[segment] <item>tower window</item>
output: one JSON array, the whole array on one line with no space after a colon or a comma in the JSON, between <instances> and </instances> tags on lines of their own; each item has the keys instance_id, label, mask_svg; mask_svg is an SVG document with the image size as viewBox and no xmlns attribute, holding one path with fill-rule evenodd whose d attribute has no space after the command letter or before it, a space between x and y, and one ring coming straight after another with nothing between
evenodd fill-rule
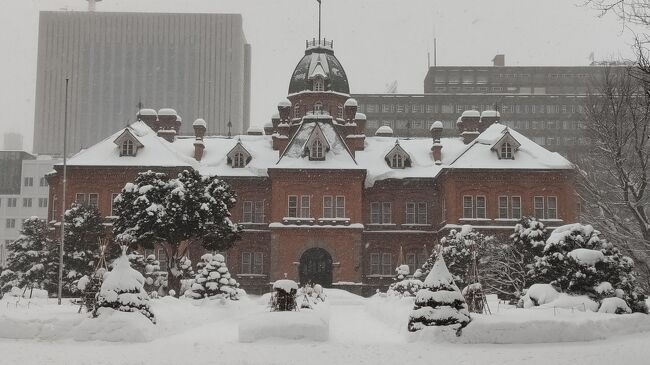
<instances>
[{"instance_id":1,"label":"tower window","mask_svg":"<svg viewBox=\"0 0 650 365\"><path fill-rule=\"evenodd\" d=\"M504 142L501 147L501 154L500 154L502 159L511 159L513 158L512 147L510 143L506 142Z\"/></svg>"},{"instance_id":2,"label":"tower window","mask_svg":"<svg viewBox=\"0 0 650 365\"><path fill-rule=\"evenodd\" d=\"M393 155L391 162L391 167L394 168L404 168L404 161L402 156L398 153L397 153Z\"/></svg>"},{"instance_id":3,"label":"tower window","mask_svg":"<svg viewBox=\"0 0 650 365\"><path fill-rule=\"evenodd\" d=\"M318 77L314 79L313 84L313 91L324 91L324 81L322 78Z\"/></svg>"},{"instance_id":4,"label":"tower window","mask_svg":"<svg viewBox=\"0 0 650 365\"><path fill-rule=\"evenodd\" d=\"M233 168L242 168L245 166L246 162L246 160L244 155L242 152L238 152L234 154L232 165Z\"/></svg>"},{"instance_id":5,"label":"tower window","mask_svg":"<svg viewBox=\"0 0 650 365\"><path fill-rule=\"evenodd\" d=\"M323 106L322 102L316 102L314 105L314 111L317 112L321 112L323 108Z\"/></svg>"},{"instance_id":6,"label":"tower window","mask_svg":"<svg viewBox=\"0 0 650 365\"><path fill-rule=\"evenodd\" d=\"M324 150L322 142L318 139L316 139L313 143L310 151L310 155L311 159L315 159L319 160L324 159Z\"/></svg>"}]
</instances>

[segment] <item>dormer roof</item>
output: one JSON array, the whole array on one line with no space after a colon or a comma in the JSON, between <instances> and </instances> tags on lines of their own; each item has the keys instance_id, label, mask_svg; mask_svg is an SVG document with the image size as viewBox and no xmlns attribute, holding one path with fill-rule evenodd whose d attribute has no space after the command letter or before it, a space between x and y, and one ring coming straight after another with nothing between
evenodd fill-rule
<instances>
[{"instance_id":1,"label":"dormer roof","mask_svg":"<svg viewBox=\"0 0 650 365\"><path fill-rule=\"evenodd\" d=\"M398 139L396 139L395 144L385 156L386 163L392 168L405 168L411 166L411 159L409 154L404 149L400 144ZM397 154L401 158L402 166L393 166L392 162Z\"/></svg>"},{"instance_id":2,"label":"dormer roof","mask_svg":"<svg viewBox=\"0 0 650 365\"><path fill-rule=\"evenodd\" d=\"M140 142L140 141L134 134L131 129L132 128L127 127L123 131L118 137L113 140L113 143L117 145L120 148L125 141L129 140L133 143L135 148L141 148L145 146Z\"/></svg>"},{"instance_id":3,"label":"dormer roof","mask_svg":"<svg viewBox=\"0 0 650 365\"><path fill-rule=\"evenodd\" d=\"M252 157L251 153L242 145L241 140L242 139L238 139L236 144L235 145L227 154L228 163L232 168L232 161L234 161L235 157L236 154L239 153L243 154L245 163L246 166L251 161Z\"/></svg>"}]
</instances>

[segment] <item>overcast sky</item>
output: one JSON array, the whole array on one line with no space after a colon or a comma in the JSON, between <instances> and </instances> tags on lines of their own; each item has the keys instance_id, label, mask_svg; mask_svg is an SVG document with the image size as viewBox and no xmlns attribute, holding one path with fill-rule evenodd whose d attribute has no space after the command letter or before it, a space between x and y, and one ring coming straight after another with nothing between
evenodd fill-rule
<instances>
[{"instance_id":1,"label":"overcast sky","mask_svg":"<svg viewBox=\"0 0 650 365\"><path fill-rule=\"evenodd\" d=\"M388 84L397 79L399 93L418 93L423 91L423 80L427 70L427 52L432 51L434 35L438 40L438 65L490 65L494 54L505 53L507 65L586 65L591 51L597 59L631 58L632 35L611 15L599 19L597 11L578 6L582 1L568 0L323 0L323 37L335 40L335 53L348 74L352 93L382 93ZM97 4L97 11L177 12L242 13L244 21L244 32L252 48L252 124L262 125L269 120L277 104L287 93L289 77L304 52L304 40L317 36L317 1L313 0L103 0ZM3 0L0 15L0 86L0 109L4 113L0 119L0 132L20 132L25 136L26 148L30 151L33 129L38 21L38 10L58 10L83 11L87 9L86 0Z\"/></svg>"}]
</instances>

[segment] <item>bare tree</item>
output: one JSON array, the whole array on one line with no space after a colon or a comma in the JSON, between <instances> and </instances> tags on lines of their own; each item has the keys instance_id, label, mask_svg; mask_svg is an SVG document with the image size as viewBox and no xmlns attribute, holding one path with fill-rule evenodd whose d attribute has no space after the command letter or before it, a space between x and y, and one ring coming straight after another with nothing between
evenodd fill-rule
<instances>
[{"instance_id":1,"label":"bare tree","mask_svg":"<svg viewBox=\"0 0 650 365\"><path fill-rule=\"evenodd\" d=\"M601 16L610 13L612 13L619 17L623 22L645 26L650 26L650 0L586 0L584 4L601 12Z\"/></svg>"},{"instance_id":2,"label":"bare tree","mask_svg":"<svg viewBox=\"0 0 650 365\"><path fill-rule=\"evenodd\" d=\"M650 284L650 226L648 189L650 157L650 89L643 66L638 67L628 67L604 68L602 80L590 93L585 106L586 132L590 140L591 146L588 153L577 158L577 162L581 177L579 190L585 205L582 214L583 220L594 225L609 237L637 262L637 269L645 278L646 284Z\"/></svg>"}]
</instances>

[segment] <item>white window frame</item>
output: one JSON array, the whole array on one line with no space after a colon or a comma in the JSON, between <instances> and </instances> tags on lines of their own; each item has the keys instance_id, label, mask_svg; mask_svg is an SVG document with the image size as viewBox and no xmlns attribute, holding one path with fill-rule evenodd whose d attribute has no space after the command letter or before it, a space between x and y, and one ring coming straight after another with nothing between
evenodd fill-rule
<instances>
[{"instance_id":1,"label":"white window frame","mask_svg":"<svg viewBox=\"0 0 650 365\"><path fill-rule=\"evenodd\" d=\"M324 79L320 77L316 77L313 81L313 91L321 92L324 91Z\"/></svg>"},{"instance_id":2,"label":"white window frame","mask_svg":"<svg viewBox=\"0 0 650 365\"><path fill-rule=\"evenodd\" d=\"M405 220L406 224L416 224L417 214L417 204L414 202L406 202L405 211Z\"/></svg>"},{"instance_id":3,"label":"white window frame","mask_svg":"<svg viewBox=\"0 0 650 365\"><path fill-rule=\"evenodd\" d=\"M334 200L333 196L329 195L325 195L324 197L323 195L323 212L322 214L323 218L334 218Z\"/></svg>"},{"instance_id":4,"label":"white window frame","mask_svg":"<svg viewBox=\"0 0 650 365\"><path fill-rule=\"evenodd\" d=\"M121 156L135 156L135 147L133 141L129 139L126 139L123 143L122 141L121 150Z\"/></svg>"},{"instance_id":5,"label":"white window frame","mask_svg":"<svg viewBox=\"0 0 650 365\"><path fill-rule=\"evenodd\" d=\"M14 229L16 225L16 220L13 218L7 218L6 221L6 228L9 229Z\"/></svg>"},{"instance_id":6,"label":"white window frame","mask_svg":"<svg viewBox=\"0 0 650 365\"><path fill-rule=\"evenodd\" d=\"M311 148L310 149L310 157L313 159L323 159L324 157L324 147L322 141L319 140L321 139L316 138L312 144Z\"/></svg>"},{"instance_id":7,"label":"white window frame","mask_svg":"<svg viewBox=\"0 0 650 365\"><path fill-rule=\"evenodd\" d=\"M244 274L252 274L253 260L253 254L250 252L242 252L241 265L241 273Z\"/></svg>"},{"instance_id":8,"label":"white window frame","mask_svg":"<svg viewBox=\"0 0 650 365\"><path fill-rule=\"evenodd\" d=\"M24 186L27 187L32 187L33 185L33 177L25 177L24 180Z\"/></svg>"},{"instance_id":9,"label":"white window frame","mask_svg":"<svg viewBox=\"0 0 650 365\"><path fill-rule=\"evenodd\" d=\"M382 222L382 218L381 203L379 202L371 202L370 205L370 223L373 224L381 224Z\"/></svg>"},{"instance_id":10,"label":"white window frame","mask_svg":"<svg viewBox=\"0 0 650 365\"><path fill-rule=\"evenodd\" d=\"M522 215L522 201L521 196L513 196L511 197L510 198L510 206L511 218L516 219L521 219ZM517 202L517 204L514 203Z\"/></svg>"},{"instance_id":11,"label":"white window frame","mask_svg":"<svg viewBox=\"0 0 650 365\"><path fill-rule=\"evenodd\" d=\"M33 204L33 199L31 198L23 198L22 206L24 207L31 208Z\"/></svg>"},{"instance_id":12,"label":"white window frame","mask_svg":"<svg viewBox=\"0 0 650 365\"><path fill-rule=\"evenodd\" d=\"M47 205L48 199L49 198L38 198L38 204L39 208L47 208L48 204Z\"/></svg>"},{"instance_id":13,"label":"white window frame","mask_svg":"<svg viewBox=\"0 0 650 365\"><path fill-rule=\"evenodd\" d=\"M311 216L311 208L310 210L311 204L310 205L311 199L312 198L308 195L301 195L300 198L300 208L299 210L300 214L300 218L310 218Z\"/></svg>"},{"instance_id":14,"label":"white window frame","mask_svg":"<svg viewBox=\"0 0 650 365\"><path fill-rule=\"evenodd\" d=\"M253 221L253 201L245 201L243 202L242 213L242 222L245 223L252 223Z\"/></svg>"},{"instance_id":15,"label":"white window frame","mask_svg":"<svg viewBox=\"0 0 650 365\"><path fill-rule=\"evenodd\" d=\"M392 255L391 253L383 252L381 255L381 274L384 275L392 275L393 273L394 268L392 262Z\"/></svg>"},{"instance_id":16,"label":"white window frame","mask_svg":"<svg viewBox=\"0 0 650 365\"><path fill-rule=\"evenodd\" d=\"M97 193L88 193L87 196L87 200L86 202L87 206L96 208L97 210L99 207L99 194Z\"/></svg>"},{"instance_id":17,"label":"white window frame","mask_svg":"<svg viewBox=\"0 0 650 365\"><path fill-rule=\"evenodd\" d=\"M555 196L547 196L546 199L546 219L558 219L557 208L557 197ZM553 201L554 208L551 208L551 201Z\"/></svg>"},{"instance_id":18,"label":"white window frame","mask_svg":"<svg viewBox=\"0 0 650 365\"><path fill-rule=\"evenodd\" d=\"M380 275L381 273L381 254L379 253L371 253L370 256L370 275Z\"/></svg>"},{"instance_id":19,"label":"white window frame","mask_svg":"<svg viewBox=\"0 0 650 365\"><path fill-rule=\"evenodd\" d=\"M463 198L463 218L468 219L473 219L474 217L474 196L468 195L464 195Z\"/></svg>"},{"instance_id":20,"label":"white window frame","mask_svg":"<svg viewBox=\"0 0 650 365\"><path fill-rule=\"evenodd\" d=\"M242 152L237 152L233 155L232 166L234 168L241 168L245 167L246 163L244 153Z\"/></svg>"},{"instance_id":21,"label":"white window frame","mask_svg":"<svg viewBox=\"0 0 650 365\"><path fill-rule=\"evenodd\" d=\"M487 200L485 195L477 195L475 198L475 215L476 219L486 219L487 217ZM479 198L481 198L483 202L483 206L481 208L479 205Z\"/></svg>"},{"instance_id":22,"label":"white window frame","mask_svg":"<svg viewBox=\"0 0 650 365\"><path fill-rule=\"evenodd\" d=\"M335 217L338 218L346 218L345 205L345 196L341 195L337 195L335 198L334 202L335 210Z\"/></svg>"},{"instance_id":23,"label":"white window frame","mask_svg":"<svg viewBox=\"0 0 650 365\"><path fill-rule=\"evenodd\" d=\"M381 218L382 224L392 224L392 202L382 202L381 205Z\"/></svg>"},{"instance_id":24,"label":"white window frame","mask_svg":"<svg viewBox=\"0 0 650 365\"><path fill-rule=\"evenodd\" d=\"M7 198L7 207L12 208L18 207L17 206L17 198Z\"/></svg>"},{"instance_id":25,"label":"white window frame","mask_svg":"<svg viewBox=\"0 0 650 365\"><path fill-rule=\"evenodd\" d=\"M534 196L533 201L533 209L535 216L535 218L540 219L545 219L545 197L543 196ZM541 202L541 207L538 207L538 201ZM537 214L540 213L542 214Z\"/></svg>"},{"instance_id":26,"label":"white window frame","mask_svg":"<svg viewBox=\"0 0 650 365\"><path fill-rule=\"evenodd\" d=\"M509 215L510 210L509 197L504 195L500 195L499 197L498 195L498 218L501 219L506 219L511 218ZM505 205L504 207L503 203L505 199Z\"/></svg>"},{"instance_id":27,"label":"white window frame","mask_svg":"<svg viewBox=\"0 0 650 365\"><path fill-rule=\"evenodd\" d=\"M428 206L427 202L418 202L417 205L417 215L416 219L418 224L423 224L423 225L428 223Z\"/></svg>"},{"instance_id":28,"label":"white window frame","mask_svg":"<svg viewBox=\"0 0 650 365\"><path fill-rule=\"evenodd\" d=\"M48 186L47 179L45 177L41 177L39 183L39 184L41 187L45 187Z\"/></svg>"},{"instance_id":29,"label":"white window frame","mask_svg":"<svg viewBox=\"0 0 650 365\"><path fill-rule=\"evenodd\" d=\"M287 217L289 217L298 218L299 214L298 201L298 196L296 195L289 195L288 198L288 203L287 207L288 207L287 213ZM294 200L294 204L292 206L292 200ZM291 212L293 208L294 212Z\"/></svg>"},{"instance_id":30,"label":"white window frame","mask_svg":"<svg viewBox=\"0 0 650 365\"><path fill-rule=\"evenodd\" d=\"M501 153L501 158L504 159L512 159L513 157L513 150L512 145L508 142L507 141L502 144L500 149Z\"/></svg>"},{"instance_id":31,"label":"white window frame","mask_svg":"<svg viewBox=\"0 0 650 365\"><path fill-rule=\"evenodd\" d=\"M253 206L253 223L264 223L265 219L264 208L264 200L257 200L259 201L254 201Z\"/></svg>"}]
</instances>

